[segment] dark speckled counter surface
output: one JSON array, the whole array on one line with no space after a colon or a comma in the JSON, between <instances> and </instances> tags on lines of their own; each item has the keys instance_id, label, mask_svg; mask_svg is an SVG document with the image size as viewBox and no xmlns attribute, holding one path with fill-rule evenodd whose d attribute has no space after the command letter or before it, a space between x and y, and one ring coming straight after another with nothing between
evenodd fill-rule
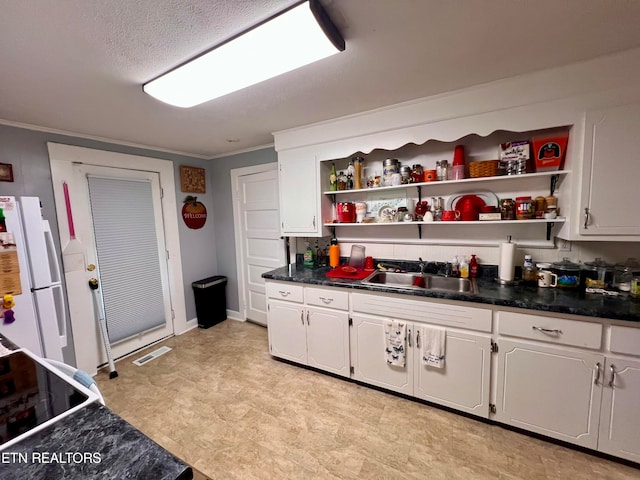
<instances>
[{"instance_id":1,"label":"dark speckled counter surface","mask_svg":"<svg viewBox=\"0 0 640 480\"><path fill-rule=\"evenodd\" d=\"M193 478L192 469L107 408L94 403L66 417L0 452L0 479L5 480L49 480L68 479L89 480L93 479L116 480L134 479L139 480L188 480Z\"/></svg>"},{"instance_id":2,"label":"dark speckled counter surface","mask_svg":"<svg viewBox=\"0 0 640 480\"><path fill-rule=\"evenodd\" d=\"M625 295L619 296L607 296L600 294L586 294L576 289L544 288L526 285L513 285L503 286L494 281L491 274L477 279L478 294L472 294L451 292L389 288L378 286L365 285L356 280L325 278L331 267L307 268L297 264L291 264L265 273L261 276L266 279L289 282L383 292L470 302L503 307L510 307L549 312L640 322L640 302Z\"/></svg>"}]
</instances>

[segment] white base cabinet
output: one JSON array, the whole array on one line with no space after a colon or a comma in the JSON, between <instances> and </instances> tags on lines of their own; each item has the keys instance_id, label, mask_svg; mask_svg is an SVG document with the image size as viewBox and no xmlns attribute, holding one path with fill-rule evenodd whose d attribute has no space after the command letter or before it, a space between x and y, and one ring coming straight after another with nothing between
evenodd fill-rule
<instances>
[{"instance_id":1,"label":"white base cabinet","mask_svg":"<svg viewBox=\"0 0 640 480\"><path fill-rule=\"evenodd\" d=\"M599 370L604 364L604 355L543 346L534 343L499 340L497 391L495 420L524 429L593 449L597 448L601 389L595 382Z\"/></svg>"},{"instance_id":2,"label":"white base cabinet","mask_svg":"<svg viewBox=\"0 0 640 480\"><path fill-rule=\"evenodd\" d=\"M393 391L409 395L413 395L413 369L412 352L407 339L406 365L402 367L387 364L385 356L385 338L384 329L385 319L365 314L353 314L352 319L351 344L353 368L354 368L353 378L357 380ZM407 335L409 340L412 334L413 323L407 321Z\"/></svg>"},{"instance_id":3,"label":"white base cabinet","mask_svg":"<svg viewBox=\"0 0 640 480\"><path fill-rule=\"evenodd\" d=\"M640 463L640 414L638 410L640 406L640 361L633 361L618 357L607 357L602 382L602 399L598 448L602 452Z\"/></svg>"},{"instance_id":4,"label":"white base cabinet","mask_svg":"<svg viewBox=\"0 0 640 480\"><path fill-rule=\"evenodd\" d=\"M404 321L407 325L406 350L406 361L404 367L387 364L385 356L385 344L384 325L387 319L366 314L354 314L351 341L352 361L354 370L353 379L419 398L486 418L489 414L489 385L491 340L489 335L461 332L447 329L445 348L445 364L442 369L424 365L422 361L421 338L425 338L421 328L428 326L421 323Z\"/></svg>"},{"instance_id":5,"label":"white base cabinet","mask_svg":"<svg viewBox=\"0 0 640 480\"><path fill-rule=\"evenodd\" d=\"M425 400L479 416L487 418L489 414L490 389L489 385L491 357L491 336L472 333L447 330L446 339L446 352L445 365L443 369L428 367L422 363L420 352L420 340L416 340L416 360L414 374L414 396Z\"/></svg>"},{"instance_id":6,"label":"white base cabinet","mask_svg":"<svg viewBox=\"0 0 640 480\"><path fill-rule=\"evenodd\" d=\"M310 305L297 301L276 300L269 297L268 304L268 334L271 355L348 377L350 376L349 331L349 319L347 311L343 311ZM286 287L273 289L274 284L268 284L267 294L277 295L294 299L300 298L295 289L290 293ZM323 299L332 300L333 291L327 290ZM319 289L312 289L315 293Z\"/></svg>"}]
</instances>

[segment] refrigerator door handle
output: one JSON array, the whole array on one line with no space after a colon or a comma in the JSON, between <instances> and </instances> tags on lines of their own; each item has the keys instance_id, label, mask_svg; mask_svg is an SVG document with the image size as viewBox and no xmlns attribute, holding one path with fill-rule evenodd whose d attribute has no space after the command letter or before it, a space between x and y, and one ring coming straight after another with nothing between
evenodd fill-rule
<instances>
[{"instance_id":1,"label":"refrigerator door handle","mask_svg":"<svg viewBox=\"0 0 640 480\"><path fill-rule=\"evenodd\" d=\"M67 347L67 325L65 309L65 302L63 290L61 284L58 283L51 286L51 291L54 297L54 303L56 307L56 317L58 325L58 332L60 339L61 347Z\"/></svg>"},{"instance_id":2,"label":"refrigerator door handle","mask_svg":"<svg viewBox=\"0 0 640 480\"><path fill-rule=\"evenodd\" d=\"M44 234L48 252L51 257L50 262L52 271L51 272L51 280L53 284L57 283L62 281L60 267L56 253L56 251L52 233L50 225L47 220L43 220Z\"/></svg>"}]
</instances>

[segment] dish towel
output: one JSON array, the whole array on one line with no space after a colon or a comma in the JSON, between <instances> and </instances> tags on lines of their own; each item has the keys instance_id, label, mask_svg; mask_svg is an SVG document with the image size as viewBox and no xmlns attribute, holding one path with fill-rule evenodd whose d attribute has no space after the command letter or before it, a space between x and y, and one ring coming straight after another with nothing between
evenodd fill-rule
<instances>
[{"instance_id":1,"label":"dish towel","mask_svg":"<svg viewBox=\"0 0 640 480\"><path fill-rule=\"evenodd\" d=\"M429 366L437 368L444 368L445 358L446 330L442 328L432 327L423 327L422 330L423 337L422 346L422 360L423 364Z\"/></svg>"},{"instance_id":2,"label":"dish towel","mask_svg":"<svg viewBox=\"0 0 640 480\"><path fill-rule=\"evenodd\" d=\"M406 340L406 323L393 320L386 320L384 325L385 341L385 357L387 364L403 367L405 366L405 352L406 348L405 344Z\"/></svg>"}]
</instances>

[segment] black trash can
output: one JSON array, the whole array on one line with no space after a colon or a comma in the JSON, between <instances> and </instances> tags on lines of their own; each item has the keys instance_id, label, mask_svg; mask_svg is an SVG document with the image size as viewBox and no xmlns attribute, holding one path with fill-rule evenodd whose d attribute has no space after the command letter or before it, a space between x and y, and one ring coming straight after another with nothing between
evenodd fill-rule
<instances>
[{"instance_id":1,"label":"black trash can","mask_svg":"<svg viewBox=\"0 0 640 480\"><path fill-rule=\"evenodd\" d=\"M223 276L213 276L192 283L194 293L196 310L198 325L201 328L208 328L223 321L227 318L226 313L226 290L227 277Z\"/></svg>"}]
</instances>

